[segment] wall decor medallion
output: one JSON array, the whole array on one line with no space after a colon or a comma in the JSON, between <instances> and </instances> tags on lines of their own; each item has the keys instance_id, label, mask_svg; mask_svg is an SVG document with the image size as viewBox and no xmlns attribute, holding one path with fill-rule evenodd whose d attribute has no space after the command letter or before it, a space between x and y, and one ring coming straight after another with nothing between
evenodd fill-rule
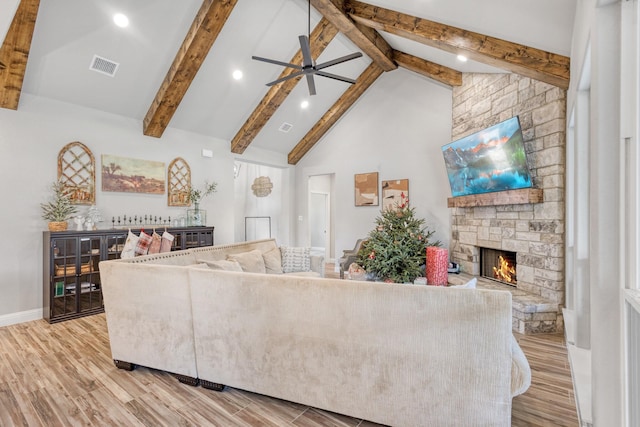
<instances>
[{"instance_id":1,"label":"wall decor medallion","mask_svg":"<svg viewBox=\"0 0 640 427\"><path fill-rule=\"evenodd\" d=\"M64 146L60 151L58 155L58 180L61 184L65 192L69 195L72 204L91 205L95 203L95 159L91 151L82 143L75 141Z\"/></svg>"},{"instance_id":2,"label":"wall decor medallion","mask_svg":"<svg viewBox=\"0 0 640 427\"><path fill-rule=\"evenodd\" d=\"M378 206L379 203L378 198L378 172L373 172L371 173L355 174L354 178L355 200L355 206Z\"/></svg>"},{"instance_id":3,"label":"wall decor medallion","mask_svg":"<svg viewBox=\"0 0 640 427\"><path fill-rule=\"evenodd\" d=\"M102 155L102 190L112 192L125 192L159 194L164 194L165 188L165 164L161 162L120 157L111 155Z\"/></svg>"},{"instance_id":4,"label":"wall decor medallion","mask_svg":"<svg viewBox=\"0 0 640 427\"><path fill-rule=\"evenodd\" d=\"M168 206L190 206L189 192L191 185L191 171L187 162L182 158L178 157L170 163L168 168L167 187L168 185L167 196Z\"/></svg>"},{"instance_id":5,"label":"wall decor medallion","mask_svg":"<svg viewBox=\"0 0 640 427\"><path fill-rule=\"evenodd\" d=\"M407 207L409 202L409 179L401 179L399 180L392 180L382 181L382 206L383 210L391 209L395 210Z\"/></svg>"},{"instance_id":6,"label":"wall decor medallion","mask_svg":"<svg viewBox=\"0 0 640 427\"><path fill-rule=\"evenodd\" d=\"M269 177L265 176L260 176L255 179L251 187L253 194L257 197L265 197L269 195L272 191L273 185Z\"/></svg>"}]
</instances>

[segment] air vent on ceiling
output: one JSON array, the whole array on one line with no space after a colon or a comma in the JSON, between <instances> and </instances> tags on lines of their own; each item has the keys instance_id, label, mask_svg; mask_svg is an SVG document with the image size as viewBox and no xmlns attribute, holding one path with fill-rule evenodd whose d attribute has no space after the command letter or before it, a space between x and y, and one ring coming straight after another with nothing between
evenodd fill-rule
<instances>
[{"instance_id":1,"label":"air vent on ceiling","mask_svg":"<svg viewBox=\"0 0 640 427\"><path fill-rule=\"evenodd\" d=\"M286 133L288 133L291 129L294 126L291 124L286 122L282 122L284 123L279 127L279 131Z\"/></svg>"},{"instance_id":2,"label":"air vent on ceiling","mask_svg":"<svg viewBox=\"0 0 640 427\"><path fill-rule=\"evenodd\" d=\"M94 55L90 67L91 70L113 77L114 77L119 65L118 63L97 55Z\"/></svg>"}]
</instances>

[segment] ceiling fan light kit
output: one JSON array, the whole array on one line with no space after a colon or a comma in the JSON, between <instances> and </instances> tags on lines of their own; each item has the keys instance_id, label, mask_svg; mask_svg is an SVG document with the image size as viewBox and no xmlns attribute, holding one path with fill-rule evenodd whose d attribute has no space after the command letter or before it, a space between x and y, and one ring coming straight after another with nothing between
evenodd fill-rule
<instances>
[{"instance_id":1,"label":"ceiling fan light kit","mask_svg":"<svg viewBox=\"0 0 640 427\"><path fill-rule=\"evenodd\" d=\"M298 37L303 59L303 63L299 65L252 55L252 59L286 67L295 69L296 71L286 76L266 84L268 86L272 86L293 78L296 78L303 75L306 76L307 83L310 95L315 95L316 91L314 79L314 75L316 75L353 84L357 82L352 79L323 71L323 69L354 59L361 57L362 53L358 52L343 56L320 64L316 64L311 54L309 37L310 33L310 0L308 4L309 10L308 14L309 20L309 35L301 35Z\"/></svg>"}]
</instances>

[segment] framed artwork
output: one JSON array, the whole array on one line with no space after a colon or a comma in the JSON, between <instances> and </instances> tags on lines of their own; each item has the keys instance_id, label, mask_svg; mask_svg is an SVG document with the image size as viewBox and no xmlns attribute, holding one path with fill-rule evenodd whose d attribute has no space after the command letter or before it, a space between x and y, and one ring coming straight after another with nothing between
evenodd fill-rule
<instances>
[{"instance_id":1,"label":"framed artwork","mask_svg":"<svg viewBox=\"0 0 640 427\"><path fill-rule=\"evenodd\" d=\"M161 162L144 160L107 155L102 155L102 191L115 192L124 192L158 194L164 194L165 190L165 164Z\"/></svg>"},{"instance_id":2,"label":"framed artwork","mask_svg":"<svg viewBox=\"0 0 640 427\"><path fill-rule=\"evenodd\" d=\"M407 206L409 202L409 179L401 179L399 180L394 180L382 181L382 206L383 210L391 209L395 210L399 208L403 208Z\"/></svg>"},{"instance_id":3,"label":"framed artwork","mask_svg":"<svg viewBox=\"0 0 640 427\"><path fill-rule=\"evenodd\" d=\"M93 205L95 202L95 159L90 149L80 142L76 141L64 146L60 151L58 157L58 179L63 185L65 190L70 196L73 204L86 205Z\"/></svg>"},{"instance_id":4,"label":"framed artwork","mask_svg":"<svg viewBox=\"0 0 640 427\"><path fill-rule=\"evenodd\" d=\"M168 188L167 195L168 206L190 206L189 193L191 186L191 172L188 163L183 158L179 157L169 163L167 184Z\"/></svg>"},{"instance_id":5,"label":"framed artwork","mask_svg":"<svg viewBox=\"0 0 640 427\"><path fill-rule=\"evenodd\" d=\"M355 174L354 178L355 200L355 206L379 206L378 183L378 172L370 172L372 173Z\"/></svg>"}]
</instances>

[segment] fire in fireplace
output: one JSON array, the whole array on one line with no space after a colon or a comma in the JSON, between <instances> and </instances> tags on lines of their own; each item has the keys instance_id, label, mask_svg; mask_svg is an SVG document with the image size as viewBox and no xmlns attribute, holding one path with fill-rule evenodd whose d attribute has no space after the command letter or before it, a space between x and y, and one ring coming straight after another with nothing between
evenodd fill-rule
<instances>
[{"instance_id":1,"label":"fire in fireplace","mask_svg":"<svg viewBox=\"0 0 640 427\"><path fill-rule=\"evenodd\" d=\"M481 276L485 277L514 286L517 284L516 265L516 253L512 252L487 248L481 248L480 254L481 254L480 270Z\"/></svg>"}]
</instances>

